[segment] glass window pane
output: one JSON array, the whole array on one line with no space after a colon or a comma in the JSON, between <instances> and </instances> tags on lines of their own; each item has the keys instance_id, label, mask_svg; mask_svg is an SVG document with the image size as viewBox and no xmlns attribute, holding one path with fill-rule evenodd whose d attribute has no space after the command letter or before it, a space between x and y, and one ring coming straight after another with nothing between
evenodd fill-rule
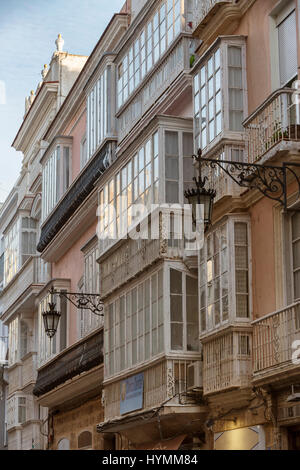
<instances>
[{"instance_id":1,"label":"glass window pane","mask_svg":"<svg viewBox=\"0 0 300 470\"><path fill-rule=\"evenodd\" d=\"M170 269L170 292L176 294L181 294L182 292L182 272L178 271L179 270Z\"/></svg>"},{"instance_id":2,"label":"glass window pane","mask_svg":"<svg viewBox=\"0 0 300 470\"><path fill-rule=\"evenodd\" d=\"M171 326L171 349L174 350L182 350L183 348L183 329L181 324L176 323L172 323Z\"/></svg>"}]
</instances>

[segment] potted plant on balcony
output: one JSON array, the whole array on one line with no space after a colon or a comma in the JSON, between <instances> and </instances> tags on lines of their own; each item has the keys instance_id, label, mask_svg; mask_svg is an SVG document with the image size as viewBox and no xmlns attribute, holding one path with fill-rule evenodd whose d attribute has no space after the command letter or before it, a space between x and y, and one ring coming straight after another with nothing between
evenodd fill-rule
<instances>
[{"instance_id":1,"label":"potted plant on balcony","mask_svg":"<svg viewBox=\"0 0 300 470\"><path fill-rule=\"evenodd\" d=\"M289 137L289 134L287 130L284 130L284 132L282 128L282 124L280 121L276 120L274 125L273 128L273 132L272 136L265 144L266 150L268 150L270 148L279 141Z\"/></svg>"}]
</instances>

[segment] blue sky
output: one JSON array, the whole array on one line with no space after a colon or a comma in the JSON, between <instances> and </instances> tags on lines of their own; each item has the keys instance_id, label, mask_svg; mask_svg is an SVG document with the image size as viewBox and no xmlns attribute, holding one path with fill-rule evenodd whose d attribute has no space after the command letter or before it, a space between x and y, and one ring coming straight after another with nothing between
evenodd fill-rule
<instances>
[{"instance_id":1,"label":"blue sky","mask_svg":"<svg viewBox=\"0 0 300 470\"><path fill-rule=\"evenodd\" d=\"M49 63L55 48L55 42L57 35L61 33L65 41L64 50L76 54L89 55L113 14L120 10L126 0L0 0L0 147L0 202L4 201L12 187L18 177L21 166L22 154L11 148L11 144L21 124L24 113L25 96L29 95L31 89L35 90L41 79L41 71L45 63Z\"/></svg>"}]
</instances>

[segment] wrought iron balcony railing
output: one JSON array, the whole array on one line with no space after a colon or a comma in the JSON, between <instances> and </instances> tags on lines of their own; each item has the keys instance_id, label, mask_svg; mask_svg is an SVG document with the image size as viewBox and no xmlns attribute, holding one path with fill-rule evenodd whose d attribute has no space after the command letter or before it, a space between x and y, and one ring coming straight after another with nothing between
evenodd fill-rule
<instances>
[{"instance_id":1,"label":"wrought iron balcony railing","mask_svg":"<svg viewBox=\"0 0 300 470\"><path fill-rule=\"evenodd\" d=\"M292 360L293 354L295 350L294 346L296 341L300 341L300 301L279 311L270 314L253 322L253 370L254 376L270 375L277 373L279 369L281 371L290 369L294 367Z\"/></svg>"},{"instance_id":2,"label":"wrought iron balcony railing","mask_svg":"<svg viewBox=\"0 0 300 470\"><path fill-rule=\"evenodd\" d=\"M248 155L249 163L255 163L256 161L263 160L272 149L276 152L276 146L283 142L300 142L300 104L294 104L295 90L287 88L276 91L257 109L247 119L244 123L247 133L249 148Z\"/></svg>"}]
</instances>

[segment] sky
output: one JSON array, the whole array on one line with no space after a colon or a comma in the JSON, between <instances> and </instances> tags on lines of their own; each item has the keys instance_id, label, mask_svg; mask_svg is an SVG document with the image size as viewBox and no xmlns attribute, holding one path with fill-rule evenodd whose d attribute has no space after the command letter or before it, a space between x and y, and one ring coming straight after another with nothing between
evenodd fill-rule
<instances>
[{"instance_id":1,"label":"sky","mask_svg":"<svg viewBox=\"0 0 300 470\"><path fill-rule=\"evenodd\" d=\"M30 95L30 90L36 90L38 83L42 80L41 74L44 64L49 64L52 55L56 48L55 43L58 33L62 34L64 41L64 51L75 54L89 55L93 49L112 16L122 8L126 0L0 0L0 203L5 200L17 179L21 168L22 154L14 150L11 145L23 120L25 108L25 97Z\"/></svg>"}]
</instances>

